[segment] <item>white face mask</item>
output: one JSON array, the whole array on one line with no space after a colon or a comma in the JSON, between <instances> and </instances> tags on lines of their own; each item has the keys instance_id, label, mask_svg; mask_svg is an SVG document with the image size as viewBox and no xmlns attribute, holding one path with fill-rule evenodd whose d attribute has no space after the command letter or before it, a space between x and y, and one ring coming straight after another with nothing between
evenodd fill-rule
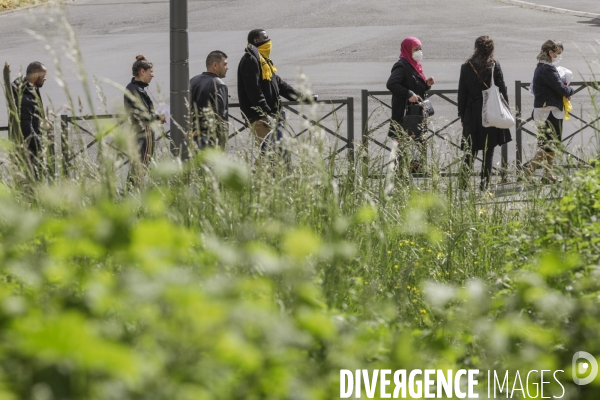
<instances>
[{"instance_id":1,"label":"white face mask","mask_svg":"<svg viewBox=\"0 0 600 400\"><path fill-rule=\"evenodd\" d=\"M558 54L560 55L557 55L557 58L553 58L551 63L555 65L560 63L562 59L562 54Z\"/></svg>"},{"instance_id":2,"label":"white face mask","mask_svg":"<svg viewBox=\"0 0 600 400\"><path fill-rule=\"evenodd\" d=\"M415 51L413 54L413 59L417 61L421 61L423 58L423 54L422 50L418 50L420 51Z\"/></svg>"}]
</instances>

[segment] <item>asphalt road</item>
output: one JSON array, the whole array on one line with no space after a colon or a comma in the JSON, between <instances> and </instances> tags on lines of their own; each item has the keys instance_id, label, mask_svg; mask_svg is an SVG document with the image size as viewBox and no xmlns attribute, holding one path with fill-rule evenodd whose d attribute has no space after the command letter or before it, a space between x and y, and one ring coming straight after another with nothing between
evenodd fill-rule
<instances>
[{"instance_id":1,"label":"asphalt road","mask_svg":"<svg viewBox=\"0 0 600 400\"><path fill-rule=\"evenodd\" d=\"M206 53L217 48L229 54L230 70L225 82L229 85L232 101L236 101L236 67L245 47L247 31L258 26L267 29L274 43L272 58L282 77L293 83L301 70L311 79L314 91L324 98L356 97L356 118L360 118L359 89L383 90L392 65L398 59L400 43L405 36L418 36L423 43L425 73L436 78L435 89L456 88L460 66L472 51L474 39L481 35L490 35L496 42L496 57L501 62L512 98L514 80L530 81L536 64L535 58L542 43L550 37L562 40L566 47L562 64L575 72L577 78L590 78L590 68L599 73L598 60L600 25L598 21L511 6L495 0L381 0L374 2L359 0L334 0L327 2L319 0L264 0L260 2L247 0L189 0L190 61L191 75L203 72ZM49 65L49 79L43 90L44 95L52 99L54 109L68 103L67 97L55 77L55 61L46 48L52 45L66 77L65 82L74 98L85 97L77 77L77 70L69 60L69 42L64 39L67 32L59 21L62 12L66 14L76 35L86 70L90 76L108 79L125 86L130 79L131 66L137 54L145 54L155 65L155 79L149 89L156 99L169 98L169 2L165 0L76 0L64 6L45 7L0 16L0 61L9 61L14 69L23 68L34 59ZM100 84L107 101L106 111L114 111L122 104L122 95L110 84ZM577 3L594 10L598 1L569 1L570 9ZM25 30L31 30L45 36L45 40L37 40ZM98 96L94 96L97 111L104 111ZM0 113L0 125L6 125L6 113ZM0 108L4 108L4 99L0 98ZM555 0L542 0L549 5Z\"/></svg>"}]
</instances>

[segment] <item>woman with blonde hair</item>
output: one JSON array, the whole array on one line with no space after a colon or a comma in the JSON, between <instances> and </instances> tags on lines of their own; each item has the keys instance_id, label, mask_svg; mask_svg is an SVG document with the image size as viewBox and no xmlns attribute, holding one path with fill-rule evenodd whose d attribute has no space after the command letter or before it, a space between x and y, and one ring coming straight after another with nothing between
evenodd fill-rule
<instances>
[{"instance_id":1,"label":"woman with blonde hair","mask_svg":"<svg viewBox=\"0 0 600 400\"><path fill-rule=\"evenodd\" d=\"M542 182L552 183L558 180L552 173L552 168L556 150L562 141L563 120L565 116L565 98L569 101L575 90L562 80L556 67L561 60L564 47L560 41L548 40L542 45L541 51L537 57L538 63L535 71L531 90L535 96L533 118L538 128L538 150L536 155L524 170L526 178L530 179L534 172L545 161L547 165Z\"/></svg>"}]
</instances>

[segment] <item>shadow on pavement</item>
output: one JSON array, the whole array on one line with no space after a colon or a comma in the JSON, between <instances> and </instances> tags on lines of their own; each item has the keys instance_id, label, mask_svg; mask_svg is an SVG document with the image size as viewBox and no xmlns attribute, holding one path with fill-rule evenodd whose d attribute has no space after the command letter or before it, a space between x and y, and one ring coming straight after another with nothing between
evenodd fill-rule
<instances>
[{"instance_id":1,"label":"shadow on pavement","mask_svg":"<svg viewBox=\"0 0 600 400\"><path fill-rule=\"evenodd\" d=\"M600 18L595 18L597 19L588 20L578 21L578 23L583 24L585 24L591 26L600 27Z\"/></svg>"}]
</instances>

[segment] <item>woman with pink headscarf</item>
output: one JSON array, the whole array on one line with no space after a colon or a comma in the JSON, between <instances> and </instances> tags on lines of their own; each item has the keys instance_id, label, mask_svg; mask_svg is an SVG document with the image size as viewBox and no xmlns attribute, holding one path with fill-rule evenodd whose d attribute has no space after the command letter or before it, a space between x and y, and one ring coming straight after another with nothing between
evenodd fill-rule
<instances>
[{"instance_id":1,"label":"woman with pink headscarf","mask_svg":"<svg viewBox=\"0 0 600 400\"><path fill-rule=\"evenodd\" d=\"M402 41L401 48L400 58L394 65L387 83L387 88L392 94L392 116L388 136L398 140L401 137L399 128L405 112L407 102L417 103L421 99L425 100L425 93L434 85L435 81L433 77L426 78L421 62L423 58L422 45L419 39L415 37L408 37Z\"/></svg>"}]
</instances>

